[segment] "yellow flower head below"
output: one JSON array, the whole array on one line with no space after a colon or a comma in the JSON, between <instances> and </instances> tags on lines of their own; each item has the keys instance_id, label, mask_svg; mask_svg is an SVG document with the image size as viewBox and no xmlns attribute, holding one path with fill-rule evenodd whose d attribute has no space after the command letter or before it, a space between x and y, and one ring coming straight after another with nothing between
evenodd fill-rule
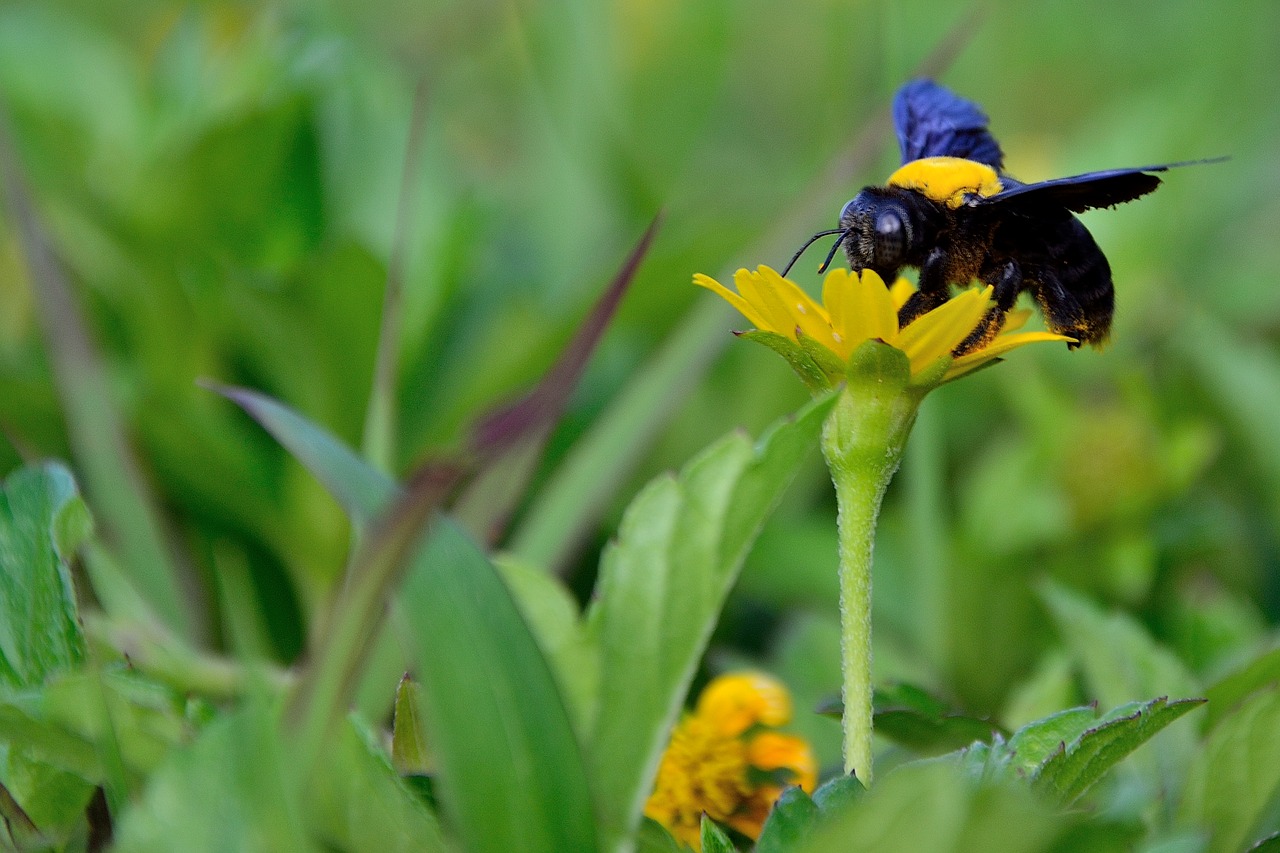
<instances>
[{"instance_id":1,"label":"yellow flower head below","mask_svg":"<svg viewBox=\"0 0 1280 853\"><path fill-rule=\"evenodd\" d=\"M1068 337L1048 332L1017 332L1032 313L1028 310L1013 310L1006 315L1001 333L975 350L952 357L953 351L971 334L992 306L991 287L968 289L900 329L897 312L915 290L913 284L901 278L890 289L873 270L854 272L841 268L832 269L825 278L820 305L799 286L765 265L754 272L740 268L734 277L737 293L704 274L694 275L694 283L720 295L753 323L763 342L783 352L769 336L778 336L804 349L833 380L839 381L838 365L847 363L853 352L867 340L879 340L904 352L910 361L912 376L918 376L945 358L952 359L939 381L947 381L976 369L1025 344L1043 341L1072 341Z\"/></svg>"},{"instance_id":2,"label":"yellow flower head below","mask_svg":"<svg viewBox=\"0 0 1280 853\"><path fill-rule=\"evenodd\" d=\"M816 763L807 741L775 730L791 718L791 701L785 687L768 675L752 672L719 676L704 689L694 710L678 722L661 762L653 792L646 805L645 814L667 827L676 839L700 851L703 814L753 839L757 837L775 800L787 786L796 785L811 793L816 785Z\"/></svg>"}]
</instances>

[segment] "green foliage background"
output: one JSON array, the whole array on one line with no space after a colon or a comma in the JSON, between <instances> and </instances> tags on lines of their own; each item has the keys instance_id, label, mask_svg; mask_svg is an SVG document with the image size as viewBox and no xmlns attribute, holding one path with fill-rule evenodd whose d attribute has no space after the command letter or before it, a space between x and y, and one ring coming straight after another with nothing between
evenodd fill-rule
<instances>
[{"instance_id":1,"label":"green foliage background","mask_svg":"<svg viewBox=\"0 0 1280 853\"><path fill-rule=\"evenodd\" d=\"M740 266L779 263L863 184L881 182L897 160L885 121L889 96L941 42L959 50L941 80L986 107L1013 174L1031 180L1102 168L1231 154L1228 163L1175 171L1152 198L1084 217L1114 267L1118 303L1114 342L1101 352L1038 348L930 396L881 519L876 568L877 669L882 679L918 682L969 712L1015 726L1072 705L1154 699L1136 681L1088 667L1097 637L1162 645L1192 694L1269 647L1280 612L1280 350L1279 6L1269 0L1205 3L990 3L970 11L939 3L579 0L449 2L108 4L65 2L0 4L0 88L13 148L106 366L98 391L114 402L188 573L181 589L196 646L213 653L241 653L236 624L256 625L261 655L283 667L298 660L339 580L353 536L338 503L238 409L196 383L202 376L267 392L358 448L363 439L386 279L396 269L404 281L390 474L457 446L475 413L517 394L543 374L648 221L663 208L666 222L557 431L502 544L522 564L561 573L581 599L590 592L602 547L642 484L739 426L754 435L807 396L780 359L729 337L742 322L688 283L695 270L723 276ZM838 685L833 490L814 452L761 534L723 614L702 673L749 662L778 671L808 709ZM106 423L55 365L12 214L3 218L0 239L0 470L16 469L24 457L68 459L100 524L129 527L127 502L109 489ZM801 713L826 767L838 765L838 725ZM416 88L422 87L422 131L408 151ZM390 706L396 679L369 688ZM250 714L218 725L254 730Z\"/></svg>"}]
</instances>

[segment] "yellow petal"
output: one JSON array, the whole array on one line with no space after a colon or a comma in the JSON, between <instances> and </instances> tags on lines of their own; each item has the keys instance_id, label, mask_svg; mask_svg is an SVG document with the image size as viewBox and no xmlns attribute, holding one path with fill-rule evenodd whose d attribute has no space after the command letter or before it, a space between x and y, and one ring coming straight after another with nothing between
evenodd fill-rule
<instances>
[{"instance_id":1,"label":"yellow petal","mask_svg":"<svg viewBox=\"0 0 1280 853\"><path fill-rule=\"evenodd\" d=\"M772 331L795 341L795 318L784 302L759 274L740 268L734 275L736 288L746 301L751 304L762 317L766 325L757 327L765 331Z\"/></svg>"},{"instance_id":2,"label":"yellow petal","mask_svg":"<svg viewBox=\"0 0 1280 853\"><path fill-rule=\"evenodd\" d=\"M990 295L993 289L989 286L980 290L975 288L961 294L916 320L900 333L896 346L908 355L913 373L919 372L950 352L971 333L991 306Z\"/></svg>"},{"instance_id":3,"label":"yellow petal","mask_svg":"<svg viewBox=\"0 0 1280 853\"><path fill-rule=\"evenodd\" d=\"M829 346L832 342L831 325L826 310L816 302L798 285L782 276L770 267L761 265L758 269L758 273L766 286L771 288L787 309L794 319L793 327L798 326L805 335Z\"/></svg>"},{"instance_id":4,"label":"yellow petal","mask_svg":"<svg viewBox=\"0 0 1280 853\"><path fill-rule=\"evenodd\" d=\"M956 358L947 373L945 378L950 379L971 371L996 358L1025 345L1038 342L1051 342L1055 341L1070 342L1073 338L1049 332L1027 332L1014 334L1003 334L998 337L986 348Z\"/></svg>"},{"instance_id":5,"label":"yellow petal","mask_svg":"<svg viewBox=\"0 0 1280 853\"><path fill-rule=\"evenodd\" d=\"M757 329L769 331L775 331L769 327L764 315L741 296L725 287L714 279L701 273L693 275L693 284L710 290L720 296L741 313Z\"/></svg>"},{"instance_id":6,"label":"yellow petal","mask_svg":"<svg viewBox=\"0 0 1280 853\"><path fill-rule=\"evenodd\" d=\"M890 295L895 309L900 310L912 294L916 293L916 286L910 280L900 276L894 283L890 289Z\"/></svg>"},{"instance_id":7,"label":"yellow petal","mask_svg":"<svg viewBox=\"0 0 1280 853\"><path fill-rule=\"evenodd\" d=\"M791 700L785 686L772 677L756 672L745 672L720 676L709 683L700 696L696 708L697 717L712 723L720 734L733 737L758 724L776 727L787 722L791 715Z\"/></svg>"},{"instance_id":8,"label":"yellow petal","mask_svg":"<svg viewBox=\"0 0 1280 853\"><path fill-rule=\"evenodd\" d=\"M1033 313L1030 309L1015 309L1007 312L1001 334L1005 334L1017 331L1024 326Z\"/></svg>"},{"instance_id":9,"label":"yellow petal","mask_svg":"<svg viewBox=\"0 0 1280 853\"><path fill-rule=\"evenodd\" d=\"M850 276L851 290L849 300L847 327L848 347L850 353L865 341L872 339L879 339L894 345L899 335L897 312L890 295L881 278L874 271L864 270L859 277Z\"/></svg>"},{"instance_id":10,"label":"yellow petal","mask_svg":"<svg viewBox=\"0 0 1280 853\"><path fill-rule=\"evenodd\" d=\"M833 335L834 351L843 360L847 360L853 349L850 345L847 324L851 314L850 303L852 284L849 270L838 267L833 269L827 274L823 284L823 304L829 318Z\"/></svg>"},{"instance_id":11,"label":"yellow petal","mask_svg":"<svg viewBox=\"0 0 1280 853\"><path fill-rule=\"evenodd\" d=\"M811 793L816 783L817 765L810 746L803 738L777 732L765 731L757 734L750 742L747 752L747 760L751 766L764 771L787 769L796 774L793 783Z\"/></svg>"}]
</instances>

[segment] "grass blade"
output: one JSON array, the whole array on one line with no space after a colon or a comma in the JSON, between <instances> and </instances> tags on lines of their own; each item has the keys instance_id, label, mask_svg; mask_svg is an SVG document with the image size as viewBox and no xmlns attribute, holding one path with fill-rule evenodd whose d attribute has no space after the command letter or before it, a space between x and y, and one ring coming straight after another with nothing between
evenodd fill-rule
<instances>
[{"instance_id":1,"label":"grass blade","mask_svg":"<svg viewBox=\"0 0 1280 853\"><path fill-rule=\"evenodd\" d=\"M398 486L393 481L361 458L332 434L278 401L255 391L205 382L205 386L235 403L248 413L326 487L356 524L363 527L385 509L398 492Z\"/></svg>"},{"instance_id":2,"label":"grass blade","mask_svg":"<svg viewBox=\"0 0 1280 853\"><path fill-rule=\"evenodd\" d=\"M594 810L584 762L551 669L507 589L488 560L455 522L441 519L419 552L399 598L398 621L419 661L428 737L439 771L439 794L466 849L479 853L586 851L596 849Z\"/></svg>"}]
</instances>

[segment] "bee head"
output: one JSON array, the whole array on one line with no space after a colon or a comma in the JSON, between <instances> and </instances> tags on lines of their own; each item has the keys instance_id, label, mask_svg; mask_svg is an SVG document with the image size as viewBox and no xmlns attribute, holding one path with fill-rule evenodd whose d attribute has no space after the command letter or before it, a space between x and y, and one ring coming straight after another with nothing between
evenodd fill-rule
<instances>
[{"instance_id":1,"label":"bee head","mask_svg":"<svg viewBox=\"0 0 1280 853\"><path fill-rule=\"evenodd\" d=\"M900 268L905 262L913 237L912 218L900 201L877 187L868 187L845 205L840 214L839 230L844 233L842 243L852 269L872 269L889 283L895 279Z\"/></svg>"},{"instance_id":2,"label":"bee head","mask_svg":"<svg viewBox=\"0 0 1280 853\"><path fill-rule=\"evenodd\" d=\"M842 245L853 270L873 269L887 282L894 281L900 268L907 263L918 228L902 201L885 188L868 186L842 208L837 228L821 231L809 238L793 256L782 272L784 276L809 246L822 237L839 235L818 272L825 272L836 252Z\"/></svg>"}]
</instances>

